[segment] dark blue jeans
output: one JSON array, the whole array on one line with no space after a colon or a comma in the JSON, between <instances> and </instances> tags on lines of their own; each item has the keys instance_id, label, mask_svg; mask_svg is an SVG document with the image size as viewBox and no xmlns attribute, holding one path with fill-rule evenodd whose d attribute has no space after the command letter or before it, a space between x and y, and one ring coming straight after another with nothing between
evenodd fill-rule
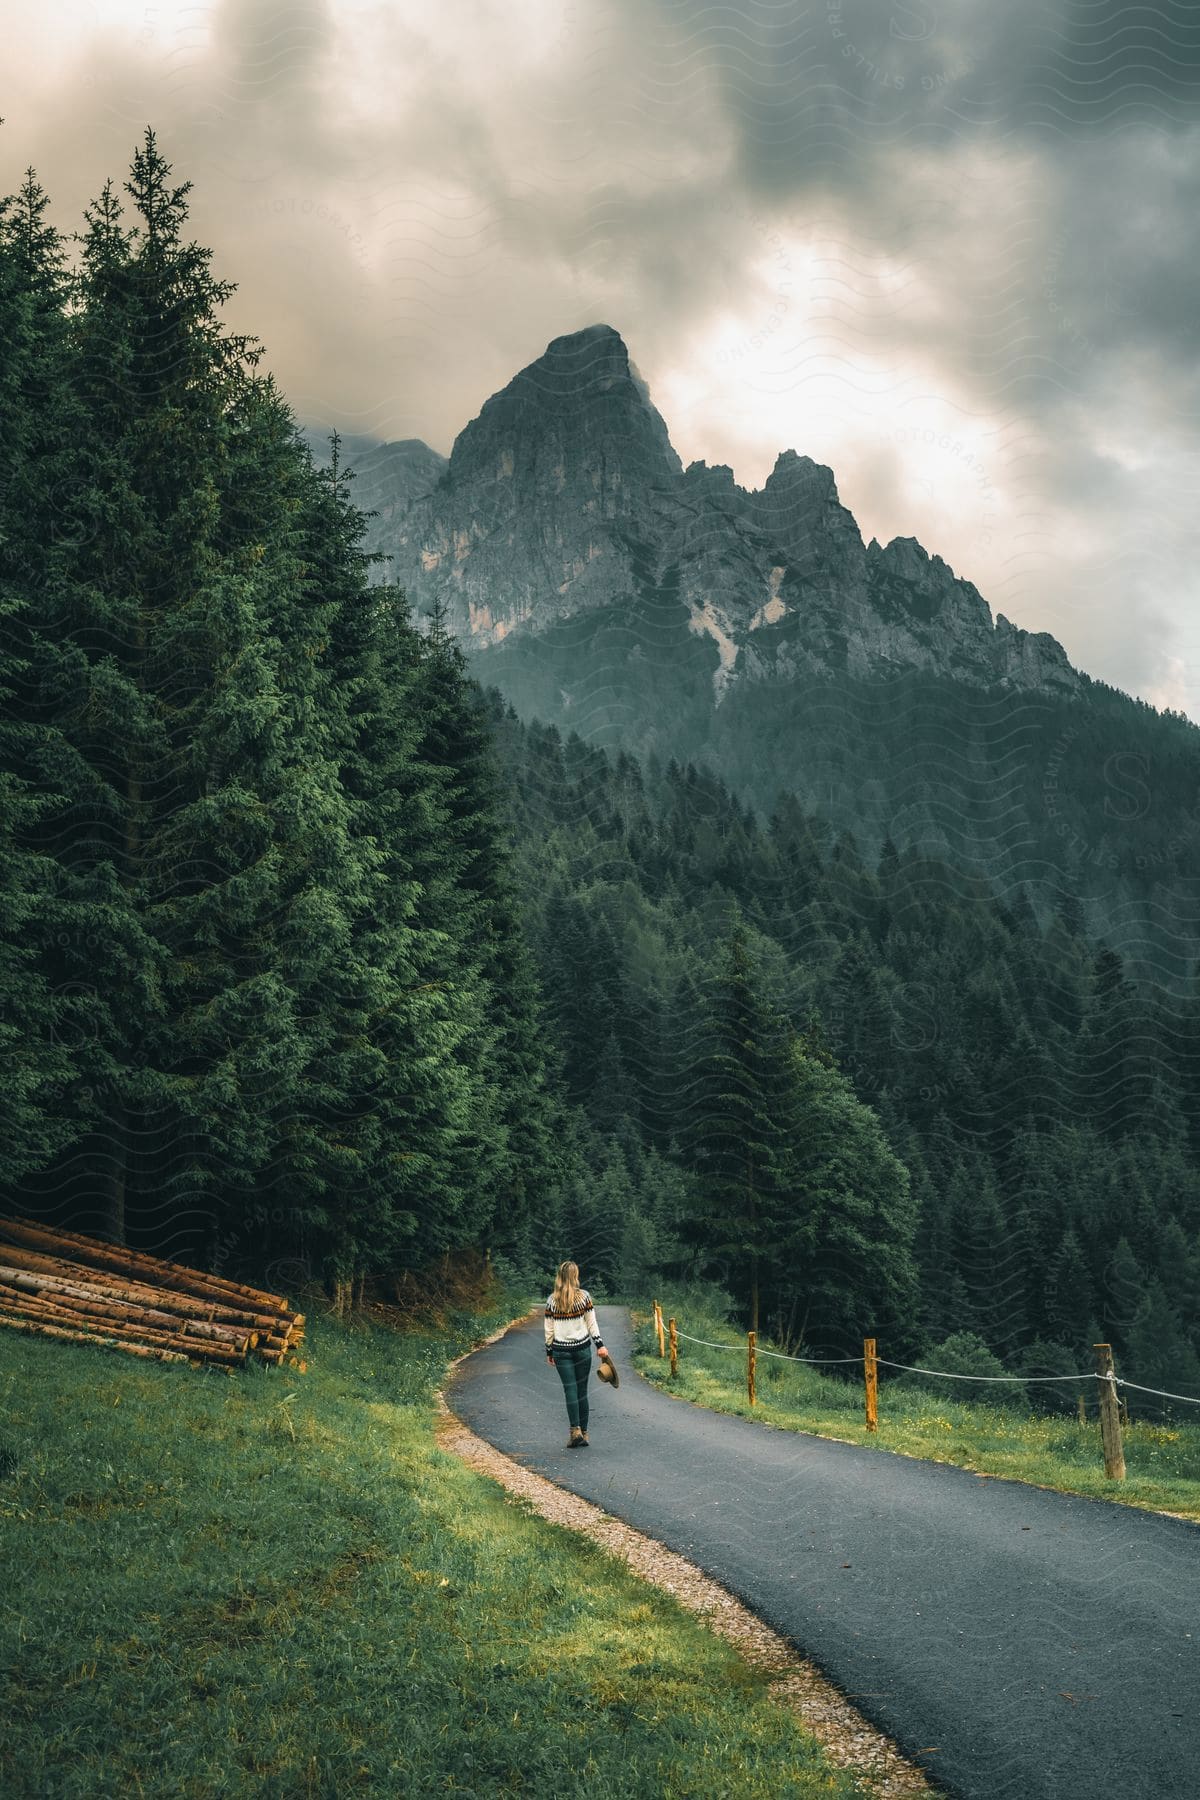
<instances>
[{"instance_id":1,"label":"dark blue jeans","mask_svg":"<svg viewBox=\"0 0 1200 1800\"><path fill-rule=\"evenodd\" d=\"M553 1349L554 1363L562 1383L570 1425L586 1431L589 1417L587 1387L591 1364L592 1349L590 1340L585 1340L581 1345L568 1345L556 1344Z\"/></svg>"}]
</instances>

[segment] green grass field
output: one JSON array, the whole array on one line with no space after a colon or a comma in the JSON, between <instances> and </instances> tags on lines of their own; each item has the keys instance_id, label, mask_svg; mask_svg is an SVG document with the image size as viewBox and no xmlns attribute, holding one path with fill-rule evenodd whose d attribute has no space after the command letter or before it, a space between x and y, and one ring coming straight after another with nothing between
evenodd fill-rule
<instances>
[{"instance_id":1,"label":"green grass field","mask_svg":"<svg viewBox=\"0 0 1200 1800\"><path fill-rule=\"evenodd\" d=\"M1082 1425L1074 1415L1039 1415L1019 1406L979 1403L951 1396L969 1390L966 1383L882 1384L879 1391L877 1432L866 1432L861 1367L853 1381L837 1380L799 1364L758 1357L756 1406L751 1410L746 1390L746 1339L700 1302L673 1301L678 1330L731 1347L714 1350L680 1341L677 1380L671 1381L668 1361L660 1360L646 1305L633 1309L637 1324L635 1364L649 1380L686 1400L780 1428L808 1432L962 1467L980 1474L1018 1480L1062 1491L1183 1515L1200 1522L1200 1421L1172 1420L1167 1424L1137 1420L1136 1396L1132 1396L1133 1424L1123 1435L1128 1478L1122 1483L1105 1478L1094 1392L1086 1395L1090 1418Z\"/></svg>"},{"instance_id":2,"label":"green grass field","mask_svg":"<svg viewBox=\"0 0 1200 1800\"><path fill-rule=\"evenodd\" d=\"M489 1324L462 1316L441 1332L401 1336L378 1326L313 1324L307 1376L255 1367L233 1375L138 1363L111 1353L0 1333L0 1707L0 1790L7 1798L124 1796L546 1795L586 1787L589 1796L848 1796L855 1791L733 1652L679 1608L584 1540L546 1523L434 1446L432 1397L449 1361Z\"/></svg>"}]
</instances>

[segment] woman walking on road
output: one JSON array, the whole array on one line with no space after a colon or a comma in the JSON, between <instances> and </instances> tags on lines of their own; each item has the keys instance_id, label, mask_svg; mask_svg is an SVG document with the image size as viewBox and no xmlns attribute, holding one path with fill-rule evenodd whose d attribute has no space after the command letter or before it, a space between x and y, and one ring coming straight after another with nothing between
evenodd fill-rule
<instances>
[{"instance_id":1,"label":"woman walking on road","mask_svg":"<svg viewBox=\"0 0 1200 1800\"><path fill-rule=\"evenodd\" d=\"M574 1262L564 1261L559 1268L554 1287L545 1307L545 1338L548 1361L556 1368L562 1382L570 1426L569 1448L588 1447L587 1429L589 1416L587 1387L591 1364L593 1341L599 1355L608 1355L600 1336L591 1296L579 1283L579 1268Z\"/></svg>"}]
</instances>

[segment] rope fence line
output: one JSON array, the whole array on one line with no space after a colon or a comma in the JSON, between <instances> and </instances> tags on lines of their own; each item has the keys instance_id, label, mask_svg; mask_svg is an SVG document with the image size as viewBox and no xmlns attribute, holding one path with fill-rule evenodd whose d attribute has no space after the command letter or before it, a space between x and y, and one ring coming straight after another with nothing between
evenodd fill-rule
<instances>
[{"instance_id":1,"label":"rope fence line","mask_svg":"<svg viewBox=\"0 0 1200 1800\"><path fill-rule=\"evenodd\" d=\"M1044 1376L1024 1375L983 1376L935 1370L876 1357L879 1366L944 1379L999 1384L1032 1385L1095 1380L1099 1378L1095 1371ZM758 1343L756 1350L757 1357L769 1357L814 1366L832 1366L864 1363L864 1355L835 1358L802 1357L767 1349ZM1125 1388L1155 1396L1200 1406L1200 1397L1184 1396L1140 1385L1115 1375L1104 1379L1112 1379L1118 1388ZM677 1329L677 1339L722 1351L741 1353L741 1346L701 1339Z\"/></svg>"},{"instance_id":2,"label":"rope fence line","mask_svg":"<svg viewBox=\"0 0 1200 1800\"><path fill-rule=\"evenodd\" d=\"M978 1382L1027 1385L1033 1383L1047 1383L1095 1380L1096 1375L1094 1371L1078 1374L1069 1374L1050 1376L1024 1376L1020 1375L982 1376L932 1370L921 1367L901 1364L879 1357L878 1361L881 1366L947 1379Z\"/></svg>"},{"instance_id":3,"label":"rope fence line","mask_svg":"<svg viewBox=\"0 0 1200 1800\"><path fill-rule=\"evenodd\" d=\"M1106 1477L1121 1481L1126 1475L1120 1426L1130 1424L1126 1400L1117 1401L1118 1388L1184 1404L1200 1406L1200 1397L1181 1395L1131 1382L1115 1375L1110 1344L1096 1344L1097 1367L1091 1372L1050 1375L1017 1375L983 1376L940 1371L878 1357L874 1338L864 1339L863 1355L834 1358L803 1357L765 1349L757 1345L757 1333L747 1334L747 1387L750 1406L756 1405L756 1363L759 1355L811 1366L862 1365L864 1370L866 1430L877 1431L877 1370L879 1366L931 1378L999 1385L1025 1386L1094 1381L1098 1384L1100 1422ZM702 1339L679 1330L675 1317L669 1318L670 1374L676 1379L679 1340L720 1351L741 1353L738 1345ZM666 1355L664 1323L660 1302L654 1300L653 1322L660 1358ZM1079 1422L1086 1422L1085 1397L1079 1393Z\"/></svg>"},{"instance_id":4,"label":"rope fence line","mask_svg":"<svg viewBox=\"0 0 1200 1800\"><path fill-rule=\"evenodd\" d=\"M1141 1386L1125 1379L1113 1376L1115 1385L1122 1388L1130 1388L1140 1392L1193 1405L1200 1405L1200 1399L1193 1397L1174 1394L1161 1390Z\"/></svg>"},{"instance_id":5,"label":"rope fence line","mask_svg":"<svg viewBox=\"0 0 1200 1800\"><path fill-rule=\"evenodd\" d=\"M1053 1376L974 1376L907 1365L877 1356L879 1366L947 1379L970 1381L1027 1385L1034 1382L1085 1381L1096 1379L1094 1372ZM814 1366L860 1365L864 1363L864 1355L834 1358L803 1357L766 1349L760 1343L757 1347L757 1355ZM678 1339L718 1350L741 1353L741 1346L701 1339L677 1329ZM1159 1392L1146 1388L1144 1392ZM1122 1382L1118 1385L1135 1385Z\"/></svg>"},{"instance_id":6,"label":"rope fence line","mask_svg":"<svg viewBox=\"0 0 1200 1800\"><path fill-rule=\"evenodd\" d=\"M779 1359L809 1364L826 1365L853 1363L862 1363L863 1356L839 1358L808 1358L792 1356L780 1352L770 1351L759 1346L757 1353L761 1356L769 1356ZM721 1350L740 1350L741 1346L735 1345L723 1344L697 1338L680 1330L676 1332L679 1339Z\"/></svg>"}]
</instances>

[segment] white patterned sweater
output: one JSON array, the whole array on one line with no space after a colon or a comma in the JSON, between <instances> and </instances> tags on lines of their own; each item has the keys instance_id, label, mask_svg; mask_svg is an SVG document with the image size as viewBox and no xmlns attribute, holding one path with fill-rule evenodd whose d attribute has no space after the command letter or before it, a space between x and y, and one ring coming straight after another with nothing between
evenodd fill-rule
<instances>
[{"instance_id":1,"label":"white patterned sweater","mask_svg":"<svg viewBox=\"0 0 1200 1800\"><path fill-rule=\"evenodd\" d=\"M548 1299L545 1308L544 1330L547 1352L552 1351L555 1345L576 1345L586 1343L590 1337L598 1349L602 1344L592 1298L586 1290L580 1288L577 1304L563 1313L556 1310L552 1294Z\"/></svg>"}]
</instances>

